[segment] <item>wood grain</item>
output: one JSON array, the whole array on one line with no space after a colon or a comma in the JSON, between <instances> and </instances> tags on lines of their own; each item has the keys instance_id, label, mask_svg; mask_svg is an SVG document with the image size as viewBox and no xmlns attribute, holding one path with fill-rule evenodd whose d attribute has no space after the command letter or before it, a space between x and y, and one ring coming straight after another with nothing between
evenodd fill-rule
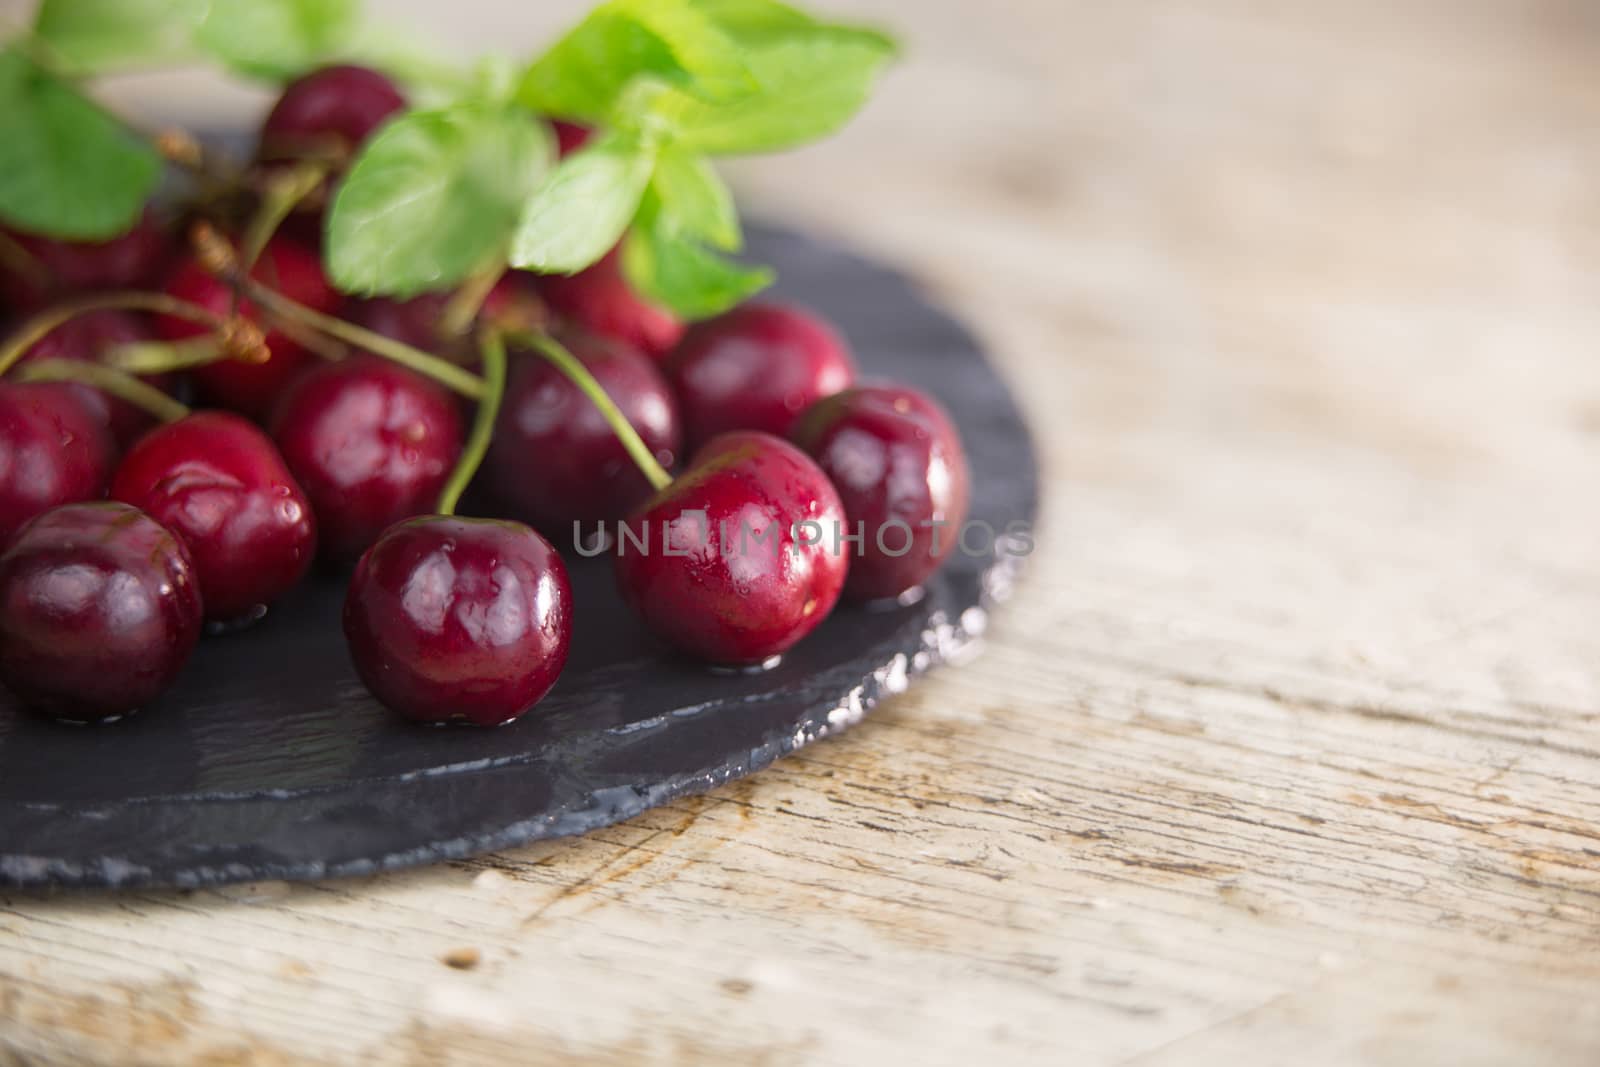
<instances>
[{"instance_id":1,"label":"wood grain","mask_svg":"<svg viewBox=\"0 0 1600 1067\"><path fill-rule=\"evenodd\" d=\"M859 127L827 147L738 167L747 202L905 263L986 335L1031 410L1050 475L1040 552L980 658L897 699L857 729L744 782L578 840L372 881L196 893L0 901L0 1063L687 1063L1462 1064L1600 1063L1600 502L1600 194L1600 18L1581 0L998 2L841 3L905 27L912 56ZM575 6L458 3L425 16L443 33L502 41L521 20L553 25ZM128 85L127 106L163 106L159 83Z\"/></svg>"}]
</instances>

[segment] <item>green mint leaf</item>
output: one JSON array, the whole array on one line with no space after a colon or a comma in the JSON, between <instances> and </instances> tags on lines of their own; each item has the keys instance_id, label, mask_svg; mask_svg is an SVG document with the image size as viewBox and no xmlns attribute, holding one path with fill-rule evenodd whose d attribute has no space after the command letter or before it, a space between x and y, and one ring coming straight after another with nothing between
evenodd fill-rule
<instances>
[{"instance_id":1,"label":"green mint leaf","mask_svg":"<svg viewBox=\"0 0 1600 1067\"><path fill-rule=\"evenodd\" d=\"M72 73L91 74L128 66L153 64L185 58L193 52L193 33L205 15L205 0L42 0L32 29L35 38L64 69Z\"/></svg>"},{"instance_id":2,"label":"green mint leaf","mask_svg":"<svg viewBox=\"0 0 1600 1067\"><path fill-rule=\"evenodd\" d=\"M776 277L769 268L740 266L688 239L660 227L639 227L631 231L623 247L622 266L631 285L645 297L667 307L688 321L710 318L740 304L770 285Z\"/></svg>"},{"instance_id":3,"label":"green mint leaf","mask_svg":"<svg viewBox=\"0 0 1600 1067\"><path fill-rule=\"evenodd\" d=\"M549 128L519 108L465 103L442 110L410 112L391 121L369 142L341 183L327 221L327 256L331 279L343 291L404 297L452 286L507 248L524 202L550 169L556 154Z\"/></svg>"},{"instance_id":4,"label":"green mint leaf","mask_svg":"<svg viewBox=\"0 0 1600 1067\"><path fill-rule=\"evenodd\" d=\"M752 93L757 87L735 43L690 0L613 0L600 6L525 71L517 97L527 107L551 116L597 122L606 118L628 85L638 77L651 77L679 87L692 97L719 100Z\"/></svg>"},{"instance_id":5,"label":"green mint leaf","mask_svg":"<svg viewBox=\"0 0 1600 1067\"><path fill-rule=\"evenodd\" d=\"M773 43L778 38L806 31L826 31L851 34L875 42L892 53L898 48L892 37L880 31L823 22L800 10L774 0L697 0L697 6L721 28L741 45L747 47Z\"/></svg>"},{"instance_id":6,"label":"green mint leaf","mask_svg":"<svg viewBox=\"0 0 1600 1067\"><path fill-rule=\"evenodd\" d=\"M672 88L656 95L652 105L657 117L673 129L675 138L686 148L714 155L766 152L789 149L833 133L847 123L867 101L879 73L895 54L891 45L875 32L833 27L820 27L781 35L750 47L745 55L749 67L764 89L755 96L722 102L706 101Z\"/></svg>"},{"instance_id":7,"label":"green mint leaf","mask_svg":"<svg viewBox=\"0 0 1600 1067\"><path fill-rule=\"evenodd\" d=\"M196 32L199 45L238 73L268 80L284 80L305 72L335 55L355 36L359 23L361 0L211 0L209 11Z\"/></svg>"},{"instance_id":8,"label":"green mint leaf","mask_svg":"<svg viewBox=\"0 0 1600 1067\"><path fill-rule=\"evenodd\" d=\"M669 143L661 150L651 182L651 190L667 223L674 229L725 251L737 251L742 248L743 238L732 194L708 160L675 144Z\"/></svg>"},{"instance_id":9,"label":"green mint leaf","mask_svg":"<svg viewBox=\"0 0 1600 1067\"><path fill-rule=\"evenodd\" d=\"M543 273L574 274L600 260L619 241L638 208L654 169L655 151L635 139L613 133L596 140L560 162L526 204L512 244L511 266Z\"/></svg>"},{"instance_id":10,"label":"green mint leaf","mask_svg":"<svg viewBox=\"0 0 1600 1067\"><path fill-rule=\"evenodd\" d=\"M154 148L77 91L13 50L0 51L0 219L27 231L70 240L107 240L131 228L161 177L162 163Z\"/></svg>"}]
</instances>

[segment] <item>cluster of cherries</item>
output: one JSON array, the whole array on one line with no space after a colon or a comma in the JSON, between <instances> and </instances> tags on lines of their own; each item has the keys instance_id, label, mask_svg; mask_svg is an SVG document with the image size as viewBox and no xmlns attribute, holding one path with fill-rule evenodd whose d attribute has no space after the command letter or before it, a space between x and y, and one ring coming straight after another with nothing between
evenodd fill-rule
<instances>
[{"instance_id":1,"label":"cluster of cherries","mask_svg":"<svg viewBox=\"0 0 1600 1067\"><path fill-rule=\"evenodd\" d=\"M507 274L468 308L477 325L464 333L444 328L462 294L435 293L407 301L344 299L323 277L317 240L326 187L279 227L241 277L180 248L153 208L130 233L107 243L69 243L6 230L0 239L0 297L17 317L78 305L26 350L0 393L0 680L27 706L67 720L111 719L147 704L172 684L204 633L249 622L305 577L315 558L354 566L343 622L356 671L379 701L411 719L497 725L526 714L553 686L567 658L574 607L565 565L548 537L572 536L575 524L610 524L617 586L648 628L684 653L716 666L763 665L818 627L842 596L869 602L913 593L941 563L967 510L968 478L962 446L947 416L921 391L893 384L857 384L855 363L837 332L802 309L753 303L689 328L629 290L614 255L573 278ZM352 151L406 102L382 74L334 66L291 83L265 122L254 174ZM206 405L158 424L129 394L85 380L27 381L29 365L101 365L106 353L146 345L170 353L213 335L222 321L257 327L249 359L229 351L143 378L144 384ZM312 326L330 316L454 364L480 385L495 376L466 334L510 339L498 407L475 415L438 377L371 351L333 350ZM132 291L214 316L133 311L92 295ZM451 515L467 482L474 506L494 519ZM557 124L564 151L581 143L585 131ZM889 544L872 533L891 521L902 525Z\"/></svg>"}]
</instances>

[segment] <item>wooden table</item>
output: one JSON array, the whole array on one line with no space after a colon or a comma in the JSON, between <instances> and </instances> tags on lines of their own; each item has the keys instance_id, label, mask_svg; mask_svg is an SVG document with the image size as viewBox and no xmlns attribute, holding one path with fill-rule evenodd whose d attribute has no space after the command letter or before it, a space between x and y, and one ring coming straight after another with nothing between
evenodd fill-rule
<instances>
[{"instance_id":1,"label":"wooden table","mask_svg":"<svg viewBox=\"0 0 1600 1067\"><path fill-rule=\"evenodd\" d=\"M975 663L932 679L854 729L742 783L590 836L369 881L108 897L6 898L0 908L0 1063L625 1063L1524 1064L1600 1062L1600 115L1600 15L1585 0L1151 0L839 1L903 26L912 52L861 125L834 144L738 169L747 202L905 264L984 334L1031 411L1048 470L1046 527L1031 573ZM577 7L454 1L422 15L440 33L500 42ZM140 82L123 97L192 112L194 94Z\"/></svg>"}]
</instances>

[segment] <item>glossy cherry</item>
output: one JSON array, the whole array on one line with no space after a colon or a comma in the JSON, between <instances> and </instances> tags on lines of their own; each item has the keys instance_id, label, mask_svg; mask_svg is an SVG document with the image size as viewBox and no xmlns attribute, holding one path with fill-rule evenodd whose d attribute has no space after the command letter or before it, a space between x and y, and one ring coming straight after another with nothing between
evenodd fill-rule
<instances>
[{"instance_id":1,"label":"glossy cherry","mask_svg":"<svg viewBox=\"0 0 1600 1067\"><path fill-rule=\"evenodd\" d=\"M831 327L807 311L775 304L748 304L691 327L665 366L679 397L691 448L696 448L716 435L733 430L756 430L785 437L804 410L817 400L847 388L856 380L856 366L844 341Z\"/></svg>"},{"instance_id":2,"label":"glossy cherry","mask_svg":"<svg viewBox=\"0 0 1600 1067\"><path fill-rule=\"evenodd\" d=\"M810 458L786 441L762 433L736 432L714 439L696 457L688 470L629 517L613 558L621 592L649 629L663 640L708 663L731 666L759 665L793 647L828 616L842 592L849 563L843 506L828 479Z\"/></svg>"},{"instance_id":3,"label":"glossy cherry","mask_svg":"<svg viewBox=\"0 0 1600 1067\"><path fill-rule=\"evenodd\" d=\"M634 291L622 273L619 253L615 249L597 264L573 276L550 275L540 278L540 292L553 314L576 326L629 344L654 358L663 358L683 335L684 327L681 321L669 311L648 302Z\"/></svg>"},{"instance_id":4,"label":"glossy cherry","mask_svg":"<svg viewBox=\"0 0 1600 1067\"><path fill-rule=\"evenodd\" d=\"M314 368L296 381L282 397L271 430L291 473L305 491L317 518L319 540L325 556L339 560L357 558L391 525L406 518L431 513L461 451L463 430L459 409L452 396L431 380L389 361L365 354Z\"/></svg>"},{"instance_id":5,"label":"glossy cherry","mask_svg":"<svg viewBox=\"0 0 1600 1067\"><path fill-rule=\"evenodd\" d=\"M0 544L26 522L55 506L103 497L114 460L114 447L104 424L86 407L80 388L60 383L0 383Z\"/></svg>"},{"instance_id":6,"label":"glossy cherry","mask_svg":"<svg viewBox=\"0 0 1600 1067\"><path fill-rule=\"evenodd\" d=\"M957 544L967 513L970 491L968 466L960 437L942 406L918 389L891 384L867 384L821 400L810 408L793 431L793 440L817 461L839 492L851 530L865 535L854 548L846 593L851 599L870 600L898 597L920 586L946 559Z\"/></svg>"},{"instance_id":7,"label":"glossy cherry","mask_svg":"<svg viewBox=\"0 0 1600 1067\"><path fill-rule=\"evenodd\" d=\"M154 329L144 317L130 312L115 310L97 310L80 315L59 326L36 344L23 357L24 362L51 360L96 361L110 348L147 341L154 337ZM134 405L89 386L75 385L86 405L107 427L118 444L125 446L150 427L152 419L146 412ZM147 376L144 380L159 388L171 388L171 376Z\"/></svg>"},{"instance_id":8,"label":"glossy cherry","mask_svg":"<svg viewBox=\"0 0 1600 1067\"><path fill-rule=\"evenodd\" d=\"M265 335L271 359L259 364L227 359L202 366L193 373L197 384L210 401L258 419L268 414L285 387L314 357L301 345L280 331L272 330ZM323 274L319 257L302 244L281 235L270 242L251 272L252 278L303 305L328 314L336 309L341 299ZM233 296L229 286L208 272L192 259L182 265L165 286L168 294L198 305L220 315L228 314ZM163 315L155 320L162 338L178 340L207 333L206 326L183 319ZM241 313L259 323L260 312L247 300L240 304Z\"/></svg>"},{"instance_id":9,"label":"glossy cherry","mask_svg":"<svg viewBox=\"0 0 1600 1067\"><path fill-rule=\"evenodd\" d=\"M236 415L213 411L194 414L151 432L126 455L112 482L111 496L144 510L183 538L193 557L209 621L231 623L254 618L304 576L316 553L316 528L311 506L270 439L260 429Z\"/></svg>"},{"instance_id":10,"label":"glossy cherry","mask_svg":"<svg viewBox=\"0 0 1600 1067\"><path fill-rule=\"evenodd\" d=\"M378 71L356 65L336 65L313 70L288 84L262 125L262 158L275 159L348 154L360 146L385 120L406 107L406 99L390 79Z\"/></svg>"},{"instance_id":11,"label":"glossy cherry","mask_svg":"<svg viewBox=\"0 0 1600 1067\"><path fill-rule=\"evenodd\" d=\"M365 685L380 702L407 718L432 723L459 721L485 726L507 723L527 713L554 685L567 659L571 639L572 595L565 567L555 548L528 527L512 522L433 516L405 521L388 530L359 562L344 604L344 627L352 659Z\"/></svg>"},{"instance_id":12,"label":"glossy cherry","mask_svg":"<svg viewBox=\"0 0 1600 1067\"><path fill-rule=\"evenodd\" d=\"M11 230L4 231L4 237L15 244L22 255L14 264L0 254L0 295L20 311L35 311L63 293L122 288L147 288L157 283L173 253L170 234L148 207L128 233L104 242L78 242L57 240Z\"/></svg>"},{"instance_id":13,"label":"glossy cherry","mask_svg":"<svg viewBox=\"0 0 1600 1067\"><path fill-rule=\"evenodd\" d=\"M119 716L146 706L173 683L195 647L202 625L202 602L192 564L183 543L158 522L135 508L112 501L68 505L43 514L21 530L0 559L0 679L27 707L56 717L83 722Z\"/></svg>"},{"instance_id":14,"label":"glossy cherry","mask_svg":"<svg viewBox=\"0 0 1600 1067\"><path fill-rule=\"evenodd\" d=\"M513 363L490 450L484 464L484 478L488 488L512 516L535 525L554 538L570 536L571 524L617 520L650 495L652 489L596 406L559 370L535 354L523 354ZM650 359L628 346L595 335L567 332L561 338L620 410L664 467L673 467L682 447L677 403L665 378Z\"/></svg>"}]
</instances>

